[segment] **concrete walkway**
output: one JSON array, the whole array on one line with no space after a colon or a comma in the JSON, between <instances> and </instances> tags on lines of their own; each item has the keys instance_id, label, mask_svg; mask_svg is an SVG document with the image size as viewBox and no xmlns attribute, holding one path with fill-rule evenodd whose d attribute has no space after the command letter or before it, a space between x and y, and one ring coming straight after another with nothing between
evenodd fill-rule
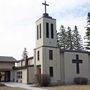
<instances>
[{"instance_id":1,"label":"concrete walkway","mask_svg":"<svg viewBox=\"0 0 90 90\"><path fill-rule=\"evenodd\" d=\"M27 84L17 83L9 82L5 82L3 83L7 86L14 87L18 87L27 89L34 90L47 90L47 89L35 87L32 86L34 85Z\"/></svg>"}]
</instances>

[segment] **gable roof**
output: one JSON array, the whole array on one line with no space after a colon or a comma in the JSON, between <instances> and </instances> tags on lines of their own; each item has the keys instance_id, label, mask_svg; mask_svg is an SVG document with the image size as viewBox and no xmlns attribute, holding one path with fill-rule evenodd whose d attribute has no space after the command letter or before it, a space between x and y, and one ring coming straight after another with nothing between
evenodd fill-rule
<instances>
[{"instance_id":1,"label":"gable roof","mask_svg":"<svg viewBox=\"0 0 90 90\"><path fill-rule=\"evenodd\" d=\"M15 58L7 56L0 56L0 62L16 62L17 60Z\"/></svg>"}]
</instances>

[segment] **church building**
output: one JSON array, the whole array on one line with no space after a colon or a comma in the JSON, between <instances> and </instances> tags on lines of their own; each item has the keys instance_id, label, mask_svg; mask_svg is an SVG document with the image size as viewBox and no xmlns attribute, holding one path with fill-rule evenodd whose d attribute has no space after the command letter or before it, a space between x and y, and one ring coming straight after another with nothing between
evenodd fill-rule
<instances>
[{"instance_id":1,"label":"church building","mask_svg":"<svg viewBox=\"0 0 90 90\"><path fill-rule=\"evenodd\" d=\"M9 63L9 60L8 60L9 64L10 62L9 67L11 67L10 71L12 71L11 74L10 73L10 72L6 72L7 70L4 72L4 68L1 64L1 61L0 64L0 71L3 70L1 71L5 73L9 73L6 75L8 78L9 74L10 74L10 78L9 81L17 82L22 83L33 83L34 81L34 75L37 74L47 74L49 75L51 79L51 83L55 83L66 84L73 83L74 78L79 77L83 77L87 78L89 83L90 83L90 70L89 72L90 66L90 52L86 51L82 51L68 50L62 50L57 46L56 27L56 19L55 19L48 14L46 10L46 6L50 6L48 4L47 5L45 0L45 3L41 3L44 5L45 5L45 14L44 12L43 16L36 21L36 48L34 50L34 56L32 57L27 57L27 55L28 54L24 53L24 57L23 59L18 61L14 60L14 61L9 58L11 60ZM6 64L6 61L2 60L4 61L2 62ZM14 65L16 62L17 66ZM26 48L25 51L26 53ZM6 80L8 81L8 79Z\"/></svg>"}]
</instances>

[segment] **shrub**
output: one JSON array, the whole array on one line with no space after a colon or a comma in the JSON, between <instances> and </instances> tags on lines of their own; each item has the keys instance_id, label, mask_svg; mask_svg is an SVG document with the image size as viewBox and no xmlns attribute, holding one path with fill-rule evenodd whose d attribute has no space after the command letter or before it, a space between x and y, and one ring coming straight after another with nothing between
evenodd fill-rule
<instances>
[{"instance_id":1,"label":"shrub","mask_svg":"<svg viewBox=\"0 0 90 90\"><path fill-rule=\"evenodd\" d=\"M42 74L40 75L36 74L35 77L35 83L39 86L48 86L49 85L51 80L50 81L50 76L46 74Z\"/></svg>"},{"instance_id":2,"label":"shrub","mask_svg":"<svg viewBox=\"0 0 90 90\"><path fill-rule=\"evenodd\" d=\"M34 80L35 85L36 84L40 84L41 80L41 75L37 74L36 73Z\"/></svg>"},{"instance_id":3,"label":"shrub","mask_svg":"<svg viewBox=\"0 0 90 90\"><path fill-rule=\"evenodd\" d=\"M77 84L84 85L88 84L88 79L84 77L76 77L78 78L74 78L74 83Z\"/></svg>"}]
</instances>

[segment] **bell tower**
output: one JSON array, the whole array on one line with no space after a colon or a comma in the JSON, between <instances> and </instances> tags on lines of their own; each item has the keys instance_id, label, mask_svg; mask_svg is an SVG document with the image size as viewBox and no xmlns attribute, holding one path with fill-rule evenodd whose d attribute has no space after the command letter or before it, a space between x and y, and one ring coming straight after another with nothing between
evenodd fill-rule
<instances>
[{"instance_id":1,"label":"bell tower","mask_svg":"<svg viewBox=\"0 0 90 90\"><path fill-rule=\"evenodd\" d=\"M41 3L44 5L45 5L45 12L41 18L36 21L36 46L37 48L43 46L51 46L56 47L57 46L56 43L57 45L56 34L56 19L54 19L48 15L48 13L46 11L46 6L50 6L48 4L47 5L45 0L45 3Z\"/></svg>"},{"instance_id":2,"label":"bell tower","mask_svg":"<svg viewBox=\"0 0 90 90\"><path fill-rule=\"evenodd\" d=\"M35 68L35 74L46 74L50 75L50 78L51 76L53 82L60 78L60 75L57 74L61 71L59 70L60 68L60 63L59 65L60 59L59 47L58 49L57 46L56 29L56 19L55 19L48 15L50 14L47 13L47 9L46 6L50 6L46 3L46 0L45 3L41 3L44 5L45 5L45 11L42 17L37 20L36 23L36 49L35 47L34 52Z\"/></svg>"}]
</instances>

